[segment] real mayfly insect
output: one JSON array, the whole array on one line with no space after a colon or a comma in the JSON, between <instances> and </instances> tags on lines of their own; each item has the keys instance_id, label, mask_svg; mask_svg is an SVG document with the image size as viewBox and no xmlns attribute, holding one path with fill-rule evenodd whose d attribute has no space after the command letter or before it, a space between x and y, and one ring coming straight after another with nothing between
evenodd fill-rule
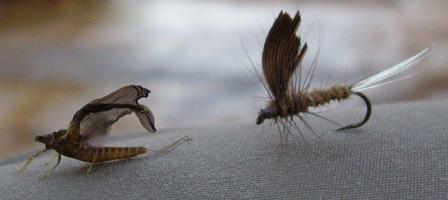
<instances>
[{"instance_id":1,"label":"real mayfly insect","mask_svg":"<svg viewBox=\"0 0 448 200\"><path fill-rule=\"evenodd\" d=\"M308 48L307 44L302 42L300 37L296 33L301 21L301 16L299 11L292 19L289 14L282 11L278 16L272 26L267 36L264 46L262 56L262 67L264 78L263 84L269 96L269 100L266 107L260 111L255 124L260 124L267 119L273 119L278 126L282 137L282 143L287 141L287 133L289 129L287 125L296 125L292 117L298 117L305 125L309 129L313 131L304 119L302 114L310 114L335 123L328 119L315 113L310 112L309 108L318 107L329 103L333 101L341 101L347 99L353 95L360 97L366 103L367 111L364 117L360 122L343 126L337 130L342 130L356 128L361 126L367 122L370 116L372 108L370 100L361 92L394 81L382 82L382 81L404 71L430 53L431 48L426 49L402 62L376 74L358 83L350 85L336 85L326 89L319 89L309 90L310 85L316 65L312 65L308 70L304 78L302 78L301 65ZM283 130L279 128L283 125Z\"/></svg>"},{"instance_id":2,"label":"real mayfly insect","mask_svg":"<svg viewBox=\"0 0 448 200\"><path fill-rule=\"evenodd\" d=\"M33 159L45 152L51 149L57 151L57 162L51 169L55 169L60 163L62 155L82 161L91 163L87 171L89 174L94 164L110 161L131 158L145 153L149 150L144 147L109 147L93 146L90 142L95 138L109 134L112 125L122 117L134 112L137 116L142 125L147 131L152 133L156 132L154 117L150 109L144 105L137 103L140 98L147 97L151 91L141 86L134 85L130 85L121 88L104 97L92 101L76 112L67 129L63 129L49 134L36 136L35 141L45 144L45 149L39 151L29 158L18 172L23 172ZM187 136L164 148L158 151L171 151L179 145L183 143L192 140Z\"/></svg>"}]
</instances>

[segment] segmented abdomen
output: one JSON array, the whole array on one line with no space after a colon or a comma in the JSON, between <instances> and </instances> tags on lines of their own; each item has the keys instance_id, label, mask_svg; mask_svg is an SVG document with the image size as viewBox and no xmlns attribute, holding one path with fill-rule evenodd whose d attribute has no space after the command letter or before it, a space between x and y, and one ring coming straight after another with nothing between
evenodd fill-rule
<instances>
[{"instance_id":1,"label":"segmented abdomen","mask_svg":"<svg viewBox=\"0 0 448 200\"><path fill-rule=\"evenodd\" d=\"M72 157L79 160L87 162L93 162L97 163L115 160L125 159L137 156L138 155L143 154L147 152L147 149L144 147L93 147L91 148L82 149L78 151L77 151L75 155L71 156Z\"/></svg>"},{"instance_id":2,"label":"segmented abdomen","mask_svg":"<svg viewBox=\"0 0 448 200\"><path fill-rule=\"evenodd\" d=\"M316 107L324 105L331 102L333 100L341 101L350 97L352 93L350 87L351 86L333 86L333 87L326 89L314 90L309 92L305 94L306 107Z\"/></svg>"}]
</instances>

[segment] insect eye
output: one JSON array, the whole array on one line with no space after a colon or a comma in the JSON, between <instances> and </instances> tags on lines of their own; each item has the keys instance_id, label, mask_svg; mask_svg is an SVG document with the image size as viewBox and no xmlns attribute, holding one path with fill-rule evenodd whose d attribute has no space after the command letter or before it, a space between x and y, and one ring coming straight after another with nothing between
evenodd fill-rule
<instances>
[{"instance_id":1,"label":"insect eye","mask_svg":"<svg viewBox=\"0 0 448 200\"><path fill-rule=\"evenodd\" d=\"M39 135L35 137L35 141L43 141L44 137Z\"/></svg>"}]
</instances>

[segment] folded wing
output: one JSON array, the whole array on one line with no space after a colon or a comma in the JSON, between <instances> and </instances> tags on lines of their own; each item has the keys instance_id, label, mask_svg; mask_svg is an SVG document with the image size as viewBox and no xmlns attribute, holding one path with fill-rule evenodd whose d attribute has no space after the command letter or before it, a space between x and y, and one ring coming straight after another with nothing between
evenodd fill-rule
<instances>
[{"instance_id":1,"label":"folded wing","mask_svg":"<svg viewBox=\"0 0 448 200\"><path fill-rule=\"evenodd\" d=\"M142 125L148 132L156 132L154 116L149 108L138 103L139 98L147 97L150 92L149 90L141 86L134 85L130 85L121 88L104 97L91 101L76 113L70 125L68 133L68 137L74 140L81 138L81 141L86 141L96 137L107 135L110 134L111 126L122 117L131 113L134 112L137 116Z\"/></svg>"}]
</instances>

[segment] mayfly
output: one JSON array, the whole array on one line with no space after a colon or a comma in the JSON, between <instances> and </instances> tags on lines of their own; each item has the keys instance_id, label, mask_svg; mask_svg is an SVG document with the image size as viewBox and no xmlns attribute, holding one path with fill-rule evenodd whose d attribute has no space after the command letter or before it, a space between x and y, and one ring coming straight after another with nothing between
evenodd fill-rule
<instances>
[{"instance_id":1,"label":"mayfly","mask_svg":"<svg viewBox=\"0 0 448 200\"><path fill-rule=\"evenodd\" d=\"M156 132L155 122L153 114L149 108L138 103L139 98L147 97L151 91L141 86L134 85L130 85L121 88L104 97L91 101L76 112L67 129L63 129L49 134L36 136L35 141L45 144L45 149L39 151L29 158L25 163L17 172L23 172L33 159L45 152L51 149L57 151L57 163L51 168L54 169L59 165L62 155L82 161L91 163L87 171L89 174L94 164L110 161L128 159L145 153L149 150L144 147L104 147L92 145L93 139L109 134L112 125L122 117L134 112L142 125L147 131L152 133ZM170 151L180 144L192 140L187 136L172 144L161 149L160 151Z\"/></svg>"},{"instance_id":2,"label":"mayfly","mask_svg":"<svg viewBox=\"0 0 448 200\"><path fill-rule=\"evenodd\" d=\"M285 131L289 129L284 126L294 123L293 117L298 117L312 132L311 128L303 118L302 114L310 114L324 119L334 123L333 121L309 111L309 108L313 108L328 104L333 101L341 101L347 99L353 95L360 97L366 103L367 111L364 117L360 122L343 126L337 130L345 130L359 127L367 122L371 114L372 107L370 101L362 92L362 91L395 81L383 82L382 81L399 73L404 71L430 53L431 48L426 49L402 62L376 74L358 83L350 85L336 85L326 89L319 89L309 90L310 84L315 68L315 62L308 70L303 80L302 78L301 67L302 61L307 51L308 47L306 43L302 43L301 39L296 33L301 21L301 15L298 11L293 19L288 13L281 11L272 26L267 36L264 46L262 56L262 67L264 78L263 84L269 96L269 100L266 107L260 111L255 124L261 124L266 119L272 119L278 124L283 125Z\"/></svg>"}]
</instances>

